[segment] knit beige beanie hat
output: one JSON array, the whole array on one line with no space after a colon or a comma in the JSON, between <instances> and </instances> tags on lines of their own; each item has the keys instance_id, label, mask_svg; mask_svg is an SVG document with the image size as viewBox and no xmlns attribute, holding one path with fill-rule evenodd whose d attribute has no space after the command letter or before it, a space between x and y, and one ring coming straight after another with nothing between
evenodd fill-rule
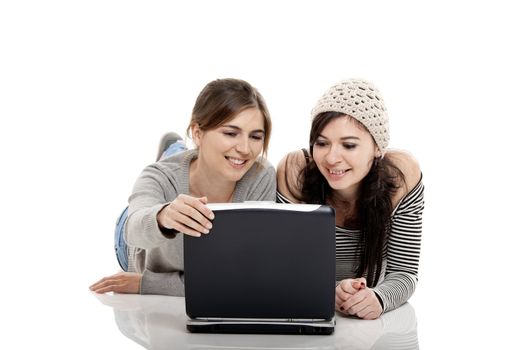
<instances>
[{"instance_id":1,"label":"knit beige beanie hat","mask_svg":"<svg viewBox=\"0 0 525 350\"><path fill-rule=\"evenodd\" d=\"M348 79L340 82L328 89L318 101L311 114L313 119L319 114L325 112L339 112L350 116L354 118L365 126L375 141L382 155L384 155L389 142L389 123L387 111L380 93L378 89L372 84L364 80L354 79Z\"/></svg>"}]
</instances>

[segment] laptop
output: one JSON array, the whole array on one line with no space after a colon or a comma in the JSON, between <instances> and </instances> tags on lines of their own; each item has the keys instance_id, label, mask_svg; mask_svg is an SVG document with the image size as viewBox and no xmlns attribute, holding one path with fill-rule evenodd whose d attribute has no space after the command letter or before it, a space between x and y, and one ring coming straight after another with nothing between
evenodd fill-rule
<instances>
[{"instance_id":1,"label":"laptop","mask_svg":"<svg viewBox=\"0 0 525 350\"><path fill-rule=\"evenodd\" d=\"M186 312L189 318L187 328L190 332L213 333L269 333L292 334L333 334L335 324L335 212L331 207L324 205L298 204L283 204L271 202L243 202L245 203L207 204L215 215L210 233L199 237L184 235L185 296Z\"/></svg>"}]
</instances>

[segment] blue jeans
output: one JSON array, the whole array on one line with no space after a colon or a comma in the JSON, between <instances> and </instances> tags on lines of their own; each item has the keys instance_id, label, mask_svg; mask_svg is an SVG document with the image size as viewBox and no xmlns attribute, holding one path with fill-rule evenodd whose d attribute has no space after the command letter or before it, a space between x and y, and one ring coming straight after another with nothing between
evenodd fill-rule
<instances>
[{"instance_id":1,"label":"blue jeans","mask_svg":"<svg viewBox=\"0 0 525 350\"><path fill-rule=\"evenodd\" d=\"M125 241L124 236L124 227L128 217L128 207L126 207L120 215L117 221L115 230L114 241L114 246L116 255L118 262L121 267L123 271L128 271L128 247ZM160 159L161 160L175 154L183 151L187 149L186 145L181 140L172 144L165 150Z\"/></svg>"}]
</instances>

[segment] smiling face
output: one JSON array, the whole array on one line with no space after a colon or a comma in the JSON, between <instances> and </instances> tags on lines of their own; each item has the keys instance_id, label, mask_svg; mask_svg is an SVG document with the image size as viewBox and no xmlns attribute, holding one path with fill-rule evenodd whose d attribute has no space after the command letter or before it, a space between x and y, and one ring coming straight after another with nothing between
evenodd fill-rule
<instances>
[{"instance_id":1,"label":"smiling face","mask_svg":"<svg viewBox=\"0 0 525 350\"><path fill-rule=\"evenodd\" d=\"M360 183L370 170L373 163L374 158L380 156L379 150L370 134L365 127L354 119L345 115L341 115L328 122L314 141L313 146L313 158L318 168L327 181L331 188L336 192L344 196L345 194L350 195L356 193Z\"/></svg>"},{"instance_id":2,"label":"smiling face","mask_svg":"<svg viewBox=\"0 0 525 350\"><path fill-rule=\"evenodd\" d=\"M261 111L255 108L248 108L237 114L234 118L215 128L205 132L196 125L192 128L193 140L199 149L198 162L201 169L211 176L216 176L222 178L227 181L231 181L235 182L239 181L255 162L257 158L262 152L265 140L264 119Z\"/></svg>"}]
</instances>

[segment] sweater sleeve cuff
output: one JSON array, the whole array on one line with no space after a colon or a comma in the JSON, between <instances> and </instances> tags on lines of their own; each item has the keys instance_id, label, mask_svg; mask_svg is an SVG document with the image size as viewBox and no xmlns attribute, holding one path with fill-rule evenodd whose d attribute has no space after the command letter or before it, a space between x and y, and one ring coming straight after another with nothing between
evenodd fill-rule
<instances>
[{"instance_id":1,"label":"sweater sleeve cuff","mask_svg":"<svg viewBox=\"0 0 525 350\"><path fill-rule=\"evenodd\" d=\"M385 308L384 303L382 298L377 291L373 290L382 308L382 315L385 311Z\"/></svg>"},{"instance_id":2,"label":"sweater sleeve cuff","mask_svg":"<svg viewBox=\"0 0 525 350\"><path fill-rule=\"evenodd\" d=\"M158 215L163 208L170 203L165 203L163 204L157 205L152 208L150 212L145 219L145 226L146 232L155 232L157 236L162 236L165 238L171 239L175 237L176 230L164 228L159 225L157 218Z\"/></svg>"},{"instance_id":3,"label":"sweater sleeve cuff","mask_svg":"<svg viewBox=\"0 0 525 350\"><path fill-rule=\"evenodd\" d=\"M137 212L131 213L125 225L125 240L128 245L138 247L145 249L151 249L165 243L166 239L173 239L176 235L176 230L162 230L157 221L157 216L160 211L167 204L159 204L150 208L141 210Z\"/></svg>"},{"instance_id":4,"label":"sweater sleeve cuff","mask_svg":"<svg viewBox=\"0 0 525 350\"><path fill-rule=\"evenodd\" d=\"M169 239L173 239L176 235L178 232L177 230L168 228L162 226L158 223L157 218L158 214L170 203L166 203L161 206L157 211L156 209L155 218L155 222L161 234L165 237Z\"/></svg>"},{"instance_id":5,"label":"sweater sleeve cuff","mask_svg":"<svg viewBox=\"0 0 525 350\"><path fill-rule=\"evenodd\" d=\"M384 295L380 287L381 286L378 286L372 289L377 297L382 307L382 313L380 314L383 314L391 309L386 302L387 300L386 296Z\"/></svg>"}]
</instances>

